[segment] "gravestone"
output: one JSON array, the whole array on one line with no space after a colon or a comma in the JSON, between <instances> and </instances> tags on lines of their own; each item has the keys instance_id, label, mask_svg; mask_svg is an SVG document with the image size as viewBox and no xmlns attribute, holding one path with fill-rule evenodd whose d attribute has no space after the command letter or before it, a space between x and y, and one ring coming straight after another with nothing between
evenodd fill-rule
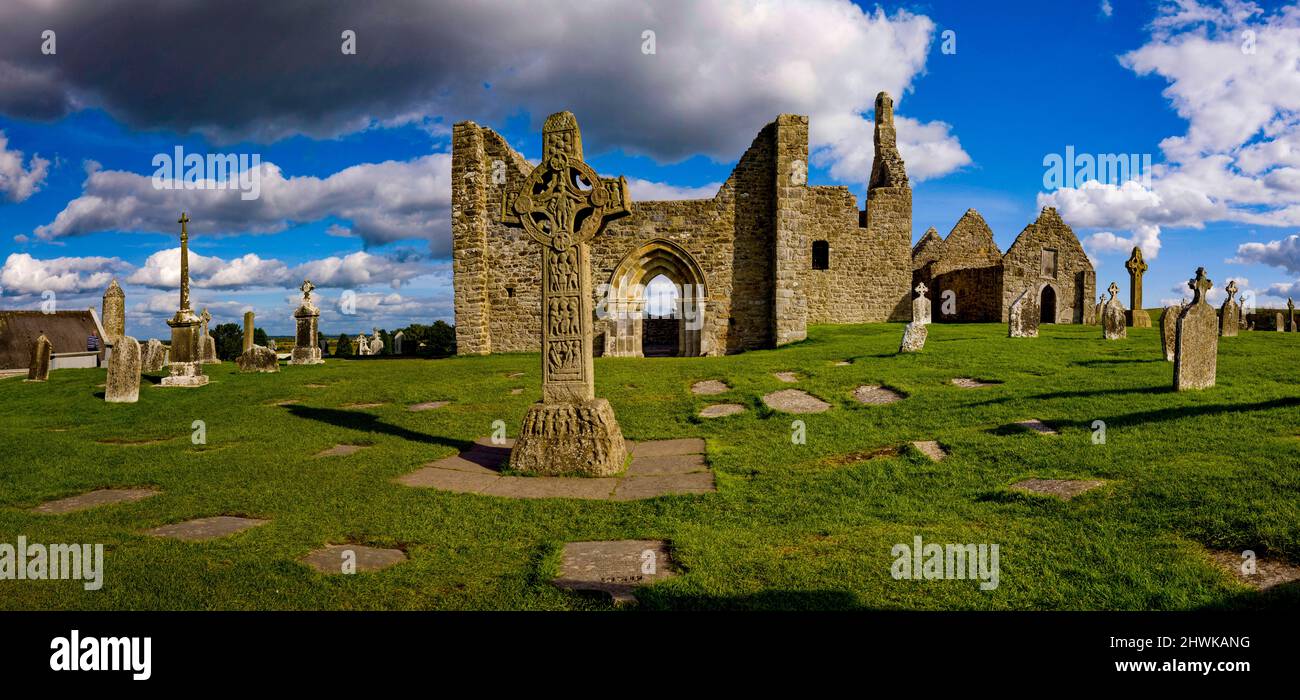
<instances>
[{"instance_id":1,"label":"gravestone","mask_svg":"<svg viewBox=\"0 0 1300 700\"><path fill-rule=\"evenodd\" d=\"M245 312L243 318L244 323L242 352L246 352L254 346L255 331L254 322L255 316L254 312L250 310Z\"/></svg>"},{"instance_id":2,"label":"gravestone","mask_svg":"<svg viewBox=\"0 0 1300 700\"><path fill-rule=\"evenodd\" d=\"M609 401L594 396L592 283L588 242L610 221L631 214L626 178L601 178L584 161L579 126L573 114L561 111L548 117L544 123L542 162L515 188L508 190L503 198L502 222L519 227L542 248L541 338L543 401L530 407L510 456L510 469L531 474L606 476L622 471L628 450Z\"/></svg>"},{"instance_id":3,"label":"gravestone","mask_svg":"<svg viewBox=\"0 0 1300 700\"><path fill-rule=\"evenodd\" d=\"M364 334L359 334L354 341L355 347L355 356L368 356L370 353L369 346L369 342L367 338Z\"/></svg>"},{"instance_id":4,"label":"gravestone","mask_svg":"<svg viewBox=\"0 0 1300 700\"><path fill-rule=\"evenodd\" d=\"M1098 301L1094 309L1093 316L1095 325L1103 325L1104 321L1105 300L1105 296L1103 295L1098 297Z\"/></svg>"},{"instance_id":5,"label":"gravestone","mask_svg":"<svg viewBox=\"0 0 1300 700\"><path fill-rule=\"evenodd\" d=\"M114 277L102 298L102 320L104 329L105 339L110 344L115 343L115 339L125 333L125 303L124 292Z\"/></svg>"},{"instance_id":6,"label":"gravestone","mask_svg":"<svg viewBox=\"0 0 1300 700\"><path fill-rule=\"evenodd\" d=\"M217 355L215 342L215 338L210 335L209 328L210 322L212 317L207 308L204 308L200 316L202 324L201 327L201 349L200 360L202 364L220 364L221 362Z\"/></svg>"},{"instance_id":7,"label":"gravestone","mask_svg":"<svg viewBox=\"0 0 1300 700\"><path fill-rule=\"evenodd\" d=\"M373 337L369 340L368 349L370 355L375 356L382 354L384 343L378 329L372 329Z\"/></svg>"},{"instance_id":8,"label":"gravestone","mask_svg":"<svg viewBox=\"0 0 1300 700\"><path fill-rule=\"evenodd\" d=\"M393 337L393 353L396 355L402 355L403 350L404 331L398 331Z\"/></svg>"},{"instance_id":9,"label":"gravestone","mask_svg":"<svg viewBox=\"0 0 1300 700\"><path fill-rule=\"evenodd\" d=\"M912 306L912 321L928 324L932 322L931 307L931 303L927 296L928 289L924 283L919 283L915 289L916 296L913 301Z\"/></svg>"},{"instance_id":10,"label":"gravestone","mask_svg":"<svg viewBox=\"0 0 1300 700\"><path fill-rule=\"evenodd\" d=\"M1121 302L1117 299L1118 287L1113 281L1108 288L1110 298L1104 306L1102 319L1103 331L1103 337L1108 340L1121 339L1126 338L1126 314Z\"/></svg>"},{"instance_id":11,"label":"gravestone","mask_svg":"<svg viewBox=\"0 0 1300 700\"><path fill-rule=\"evenodd\" d=\"M141 371L150 373L155 372L160 372L166 367L168 359L168 350L158 339L150 339L142 349L141 354Z\"/></svg>"},{"instance_id":12,"label":"gravestone","mask_svg":"<svg viewBox=\"0 0 1300 700\"><path fill-rule=\"evenodd\" d=\"M1239 297L1239 302L1238 306L1239 312L1239 326L1240 330L1247 330L1249 327L1247 315L1247 303L1246 294L1242 293Z\"/></svg>"},{"instance_id":13,"label":"gravestone","mask_svg":"<svg viewBox=\"0 0 1300 700\"><path fill-rule=\"evenodd\" d=\"M1165 361L1173 362L1175 356L1177 319L1185 307L1181 305L1167 306L1162 315L1160 333Z\"/></svg>"},{"instance_id":14,"label":"gravestone","mask_svg":"<svg viewBox=\"0 0 1300 700\"><path fill-rule=\"evenodd\" d=\"M1206 295L1212 285L1203 267L1197 270L1196 277L1188 282L1195 294L1191 304L1183 310L1178 319L1174 375L1174 388L1179 391L1209 388L1215 386L1218 336L1216 325L1217 317L1214 310L1206 301Z\"/></svg>"},{"instance_id":15,"label":"gravestone","mask_svg":"<svg viewBox=\"0 0 1300 700\"><path fill-rule=\"evenodd\" d=\"M1130 276L1130 309L1126 315L1129 327L1151 327L1152 323L1147 313L1143 308L1143 293L1142 286L1143 276L1148 267L1143 258L1141 247L1134 246L1126 266Z\"/></svg>"},{"instance_id":16,"label":"gravestone","mask_svg":"<svg viewBox=\"0 0 1300 700\"><path fill-rule=\"evenodd\" d=\"M1293 300L1288 296L1287 305L1288 312L1287 313L1287 330L1290 332L1296 332L1297 328L1295 316L1295 306Z\"/></svg>"},{"instance_id":17,"label":"gravestone","mask_svg":"<svg viewBox=\"0 0 1300 700\"><path fill-rule=\"evenodd\" d=\"M243 352L236 360L237 366L241 372L275 373L279 371L278 357L274 351L264 346L253 345Z\"/></svg>"},{"instance_id":18,"label":"gravestone","mask_svg":"<svg viewBox=\"0 0 1300 700\"><path fill-rule=\"evenodd\" d=\"M923 349L928 335L927 325L931 320L931 302L926 296L927 289L924 283L919 283L915 289L916 296L913 300L912 309L912 320L906 327L900 346L899 352L918 352Z\"/></svg>"},{"instance_id":19,"label":"gravestone","mask_svg":"<svg viewBox=\"0 0 1300 700\"><path fill-rule=\"evenodd\" d=\"M1280 312L1276 312L1275 317L1275 331L1280 332L1284 332L1285 328L1285 322L1283 314Z\"/></svg>"},{"instance_id":20,"label":"gravestone","mask_svg":"<svg viewBox=\"0 0 1300 700\"><path fill-rule=\"evenodd\" d=\"M1009 337L1037 337L1040 318L1040 312L1037 300L1037 295L1032 288L1028 288L1011 304L1008 314L1008 329Z\"/></svg>"},{"instance_id":21,"label":"gravestone","mask_svg":"<svg viewBox=\"0 0 1300 700\"><path fill-rule=\"evenodd\" d=\"M33 342L30 354L28 381L47 381L51 365L52 343L42 332Z\"/></svg>"},{"instance_id":22,"label":"gravestone","mask_svg":"<svg viewBox=\"0 0 1300 700\"><path fill-rule=\"evenodd\" d=\"M305 280L300 287L303 295L302 303L293 314L296 326L295 345L292 351L290 365L305 365L322 364L321 351L318 345L318 334L317 330L319 315L319 310L312 303L310 297L311 291L315 288L309 280Z\"/></svg>"},{"instance_id":23,"label":"gravestone","mask_svg":"<svg viewBox=\"0 0 1300 700\"><path fill-rule=\"evenodd\" d=\"M105 391L105 401L115 403L135 403L138 399L142 365L140 343L133 337L122 335L115 339L114 349L109 358Z\"/></svg>"},{"instance_id":24,"label":"gravestone","mask_svg":"<svg viewBox=\"0 0 1300 700\"><path fill-rule=\"evenodd\" d=\"M1230 280L1225 290L1227 294L1225 300L1222 305L1219 320L1219 332L1221 337L1234 337L1238 335L1240 310L1233 299L1237 291L1235 280Z\"/></svg>"},{"instance_id":25,"label":"gravestone","mask_svg":"<svg viewBox=\"0 0 1300 700\"><path fill-rule=\"evenodd\" d=\"M167 323L172 332L169 354L169 376L162 379L161 385L167 387L196 387L206 385L209 380L203 372L200 360L202 320L190 308L189 287L188 242L187 224L190 220L184 211L178 221L181 225L180 286L180 301L178 311Z\"/></svg>"}]
</instances>

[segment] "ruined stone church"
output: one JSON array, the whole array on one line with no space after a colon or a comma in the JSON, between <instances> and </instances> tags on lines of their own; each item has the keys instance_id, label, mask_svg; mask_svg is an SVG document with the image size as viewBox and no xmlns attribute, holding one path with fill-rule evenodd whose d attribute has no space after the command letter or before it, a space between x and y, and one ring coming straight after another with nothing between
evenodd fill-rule
<instances>
[{"instance_id":1,"label":"ruined stone church","mask_svg":"<svg viewBox=\"0 0 1300 700\"><path fill-rule=\"evenodd\" d=\"M863 211L847 186L808 186L808 117L785 114L764 126L712 199L640 202L632 193L631 215L610 223L590 244L594 305L596 311L594 353L613 356L645 356L652 344L678 356L720 355L782 345L804 339L808 324L860 323L910 320L911 289L918 274L912 247L912 193L896 141L892 98L881 92L875 100L874 160ZM527 177L534 167L493 130L467 121L454 125L452 144L452 218L455 324L458 354L537 351L541 334L541 258L522 230L502 222L504 193ZM647 315L646 285L663 275L679 290L669 319ZM977 302L1007 306L1006 284L1026 283L1018 267L1008 273L1004 262L995 286L981 290L990 298ZM1074 270L1073 249L1067 251L1058 272ZM1053 240L1054 223L1040 219L1045 240ZM1057 289L1077 309L1074 287ZM1038 237L1026 242L1025 255L1037 255ZM931 288L937 310L942 308L940 289Z\"/></svg>"}]
</instances>

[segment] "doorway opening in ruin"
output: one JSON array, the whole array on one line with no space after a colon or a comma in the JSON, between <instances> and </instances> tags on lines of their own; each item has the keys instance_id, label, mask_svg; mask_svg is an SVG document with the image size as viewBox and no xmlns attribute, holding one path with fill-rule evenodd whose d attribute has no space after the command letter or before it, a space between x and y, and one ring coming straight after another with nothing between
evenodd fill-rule
<instances>
[{"instance_id":1,"label":"doorway opening in ruin","mask_svg":"<svg viewBox=\"0 0 1300 700\"><path fill-rule=\"evenodd\" d=\"M696 356L709 354L709 341L704 333L707 303L707 286L702 270L691 255L675 243L657 238L641 246L627 255L616 267L610 278L603 317L597 316L605 325L605 355L631 357Z\"/></svg>"},{"instance_id":2,"label":"doorway opening in ruin","mask_svg":"<svg viewBox=\"0 0 1300 700\"><path fill-rule=\"evenodd\" d=\"M1057 318L1056 301L1056 293L1051 285L1044 285L1041 291L1039 303L1040 311L1040 323L1055 323Z\"/></svg>"}]
</instances>

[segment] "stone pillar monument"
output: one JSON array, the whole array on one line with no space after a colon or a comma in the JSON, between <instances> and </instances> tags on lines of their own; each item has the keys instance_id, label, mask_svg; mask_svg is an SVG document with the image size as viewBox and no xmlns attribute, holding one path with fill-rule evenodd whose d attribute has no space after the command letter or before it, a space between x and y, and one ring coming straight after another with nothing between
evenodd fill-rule
<instances>
[{"instance_id":1,"label":"stone pillar monument","mask_svg":"<svg viewBox=\"0 0 1300 700\"><path fill-rule=\"evenodd\" d=\"M255 329L254 324L255 315L253 311L246 311L243 316L244 326L242 352L246 352L252 348L254 344Z\"/></svg>"},{"instance_id":2,"label":"stone pillar monument","mask_svg":"<svg viewBox=\"0 0 1300 700\"><path fill-rule=\"evenodd\" d=\"M1188 282L1194 293L1194 299L1182 312L1178 319L1174 371L1174 388L1179 391L1210 388L1215 386L1216 376L1218 334L1216 328L1217 316L1214 310L1206 301L1206 295L1212 286L1203 267L1197 270L1196 277Z\"/></svg>"},{"instance_id":3,"label":"stone pillar monument","mask_svg":"<svg viewBox=\"0 0 1300 700\"><path fill-rule=\"evenodd\" d=\"M1237 289L1235 280L1231 280L1225 288L1226 298L1222 305L1219 319L1220 337L1237 337L1240 324L1240 310L1234 299Z\"/></svg>"},{"instance_id":4,"label":"stone pillar monument","mask_svg":"<svg viewBox=\"0 0 1300 700\"><path fill-rule=\"evenodd\" d=\"M403 349L404 331L398 331L393 337L393 355L402 355Z\"/></svg>"},{"instance_id":5,"label":"stone pillar monument","mask_svg":"<svg viewBox=\"0 0 1300 700\"><path fill-rule=\"evenodd\" d=\"M1295 317L1295 305L1292 298L1288 297L1287 304L1288 313L1287 316L1287 332L1297 332L1297 327Z\"/></svg>"},{"instance_id":6,"label":"stone pillar monument","mask_svg":"<svg viewBox=\"0 0 1300 700\"><path fill-rule=\"evenodd\" d=\"M115 277L103 295L102 299L101 316L107 343L114 344L116 338L125 334L125 302L124 293Z\"/></svg>"},{"instance_id":7,"label":"stone pillar monument","mask_svg":"<svg viewBox=\"0 0 1300 700\"><path fill-rule=\"evenodd\" d=\"M1134 246L1129 259L1126 263L1130 278L1130 308L1127 313L1127 325L1133 327L1151 327L1152 324L1148 314L1143 308L1142 277L1149 267L1144 261L1140 247Z\"/></svg>"},{"instance_id":8,"label":"stone pillar monument","mask_svg":"<svg viewBox=\"0 0 1300 700\"><path fill-rule=\"evenodd\" d=\"M161 385L171 387L196 387L208 384L208 377L203 373L200 361L200 334L202 321L190 308L188 262L188 240L187 223L191 220L183 212L178 222L181 226L180 280L180 300L178 312L167 322L172 332L169 354L170 375L162 379Z\"/></svg>"},{"instance_id":9,"label":"stone pillar monument","mask_svg":"<svg viewBox=\"0 0 1300 700\"><path fill-rule=\"evenodd\" d=\"M296 324L295 344L289 365L298 365L322 364L321 352L317 343L318 335L317 330L319 315L319 310L312 303L310 297L311 291L315 288L309 280L305 280L300 287L303 295L303 302L293 314Z\"/></svg>"},{"instance_id":10,"label":"stone pillar monument","mask_svg":"<svg viewBox=\"0 0 1300 700\"><path fill-rule=\"evenodd\" d=\"M626 178L601 178L584 161L579 126L572 112L559 112L548 117L543 128L543 160L517 188L508 189L503 200L503 223L520 227L542 247L542 402L529 408L510 458L510 469L533 474L601 476L622 472L626 459L626 445L609 401L594 396L593 358L593 302L588 242L602 231L608 221L631 214Z\"/></svg>"},{"instance_id":11,"label":"stone pillar monument","mask_svg":"<svg viewBox=\"0 0 1300 700\"><path fill-rule=\"evenodd\" d=\"M29 369L27 381L37 381L42 382L47 381L52 362L52 344L42 331L38 337L33 342L30 354Z\"/></svg>"}]
</instances>

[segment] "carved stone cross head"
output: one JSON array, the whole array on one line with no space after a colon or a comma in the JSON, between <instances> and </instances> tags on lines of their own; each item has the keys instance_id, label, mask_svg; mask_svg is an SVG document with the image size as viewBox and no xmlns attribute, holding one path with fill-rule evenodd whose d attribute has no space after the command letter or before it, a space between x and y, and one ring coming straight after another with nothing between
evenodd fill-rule
<instances>
[{"instance_id":1,"label":"carved stone cross head","mask_svg":"<svg viewBox=\"0 0 1300 700\"><path fill-rule=\"evenodd\" d=\"M1212 287L1212 282L1206 275L1203 267L1198 267L1195 278L1189 280L1188 286L1192 289L1194 296L1192 303L1197 304L1205 303L1205 296Z\"/></svg>"},{"instance_id":2,"label":"carved stone cross head","mask_svg":"<svg viewBox=\"0 0 1300 700\"><path fill-rule=\"evenodd\" d=\"M310 294L315 288L313 284L308 280L304 280L302 284L299 288L303 295L303 300L307 302L310 298Z\"/></svg>"},{"instance_id":3,"label":"carved stone cross head","mask_svg":"<svg viewBox=\"0 0 1300 700\"><path fill-rule=\"evenodd\" d=\"M517 190L507 192L503 200L503 223L522 226L530 237L560 253L576 244L589 242L609 221L631 214L626 178L601 178L584 161L579 127L572 112L559 112L548 117L543 128L543 161L530 173Z\"/></svg>"},{"instance_id":4,"label":"carved stone cross head","mask_svg":"<svg viewBox=\"0 0 1300 700\"><path fill-rule=\"evenodd\" d=\"M1129 259L1126 263L1126 267L1132 275L1138 276L1144 273L1148 269L1148 265L1144 261L1141 249L1140 247L1135 246L1132 251Z\"/></svg>"},{"instance_id":5,"label":"carved stone cross head","mask_svg":"<svg viewBox=\"0 0 1300 700\"><path fill-rule=\"evenodd\" d=\"M1113 281L1109 286L1107 290L1110 295L1112 301L1115 299L1119 291L1119 286Z\"/></svg>"},{"instance_id":6,"label":"carved stone cross head","mask_svg":"<svg viewBox=\"0 0 1300 700\"><path fill-rule=\"evenodd\" d=\"M1228 298L1227 300L1230 302L1232 301L1238 290L1235 280L1231 280L1225 288Z\"/></svg>"},{"instance_id":7,"label":"carved stone cross head","mask_svg":"<svg viewBox=\"0 0 1300 700\"><path fill-rule=\"evenodd\" d=\"M918 283L914 291L919 295L923 295L929 290L924 283Z\"/></svg>"}]
</instances>

